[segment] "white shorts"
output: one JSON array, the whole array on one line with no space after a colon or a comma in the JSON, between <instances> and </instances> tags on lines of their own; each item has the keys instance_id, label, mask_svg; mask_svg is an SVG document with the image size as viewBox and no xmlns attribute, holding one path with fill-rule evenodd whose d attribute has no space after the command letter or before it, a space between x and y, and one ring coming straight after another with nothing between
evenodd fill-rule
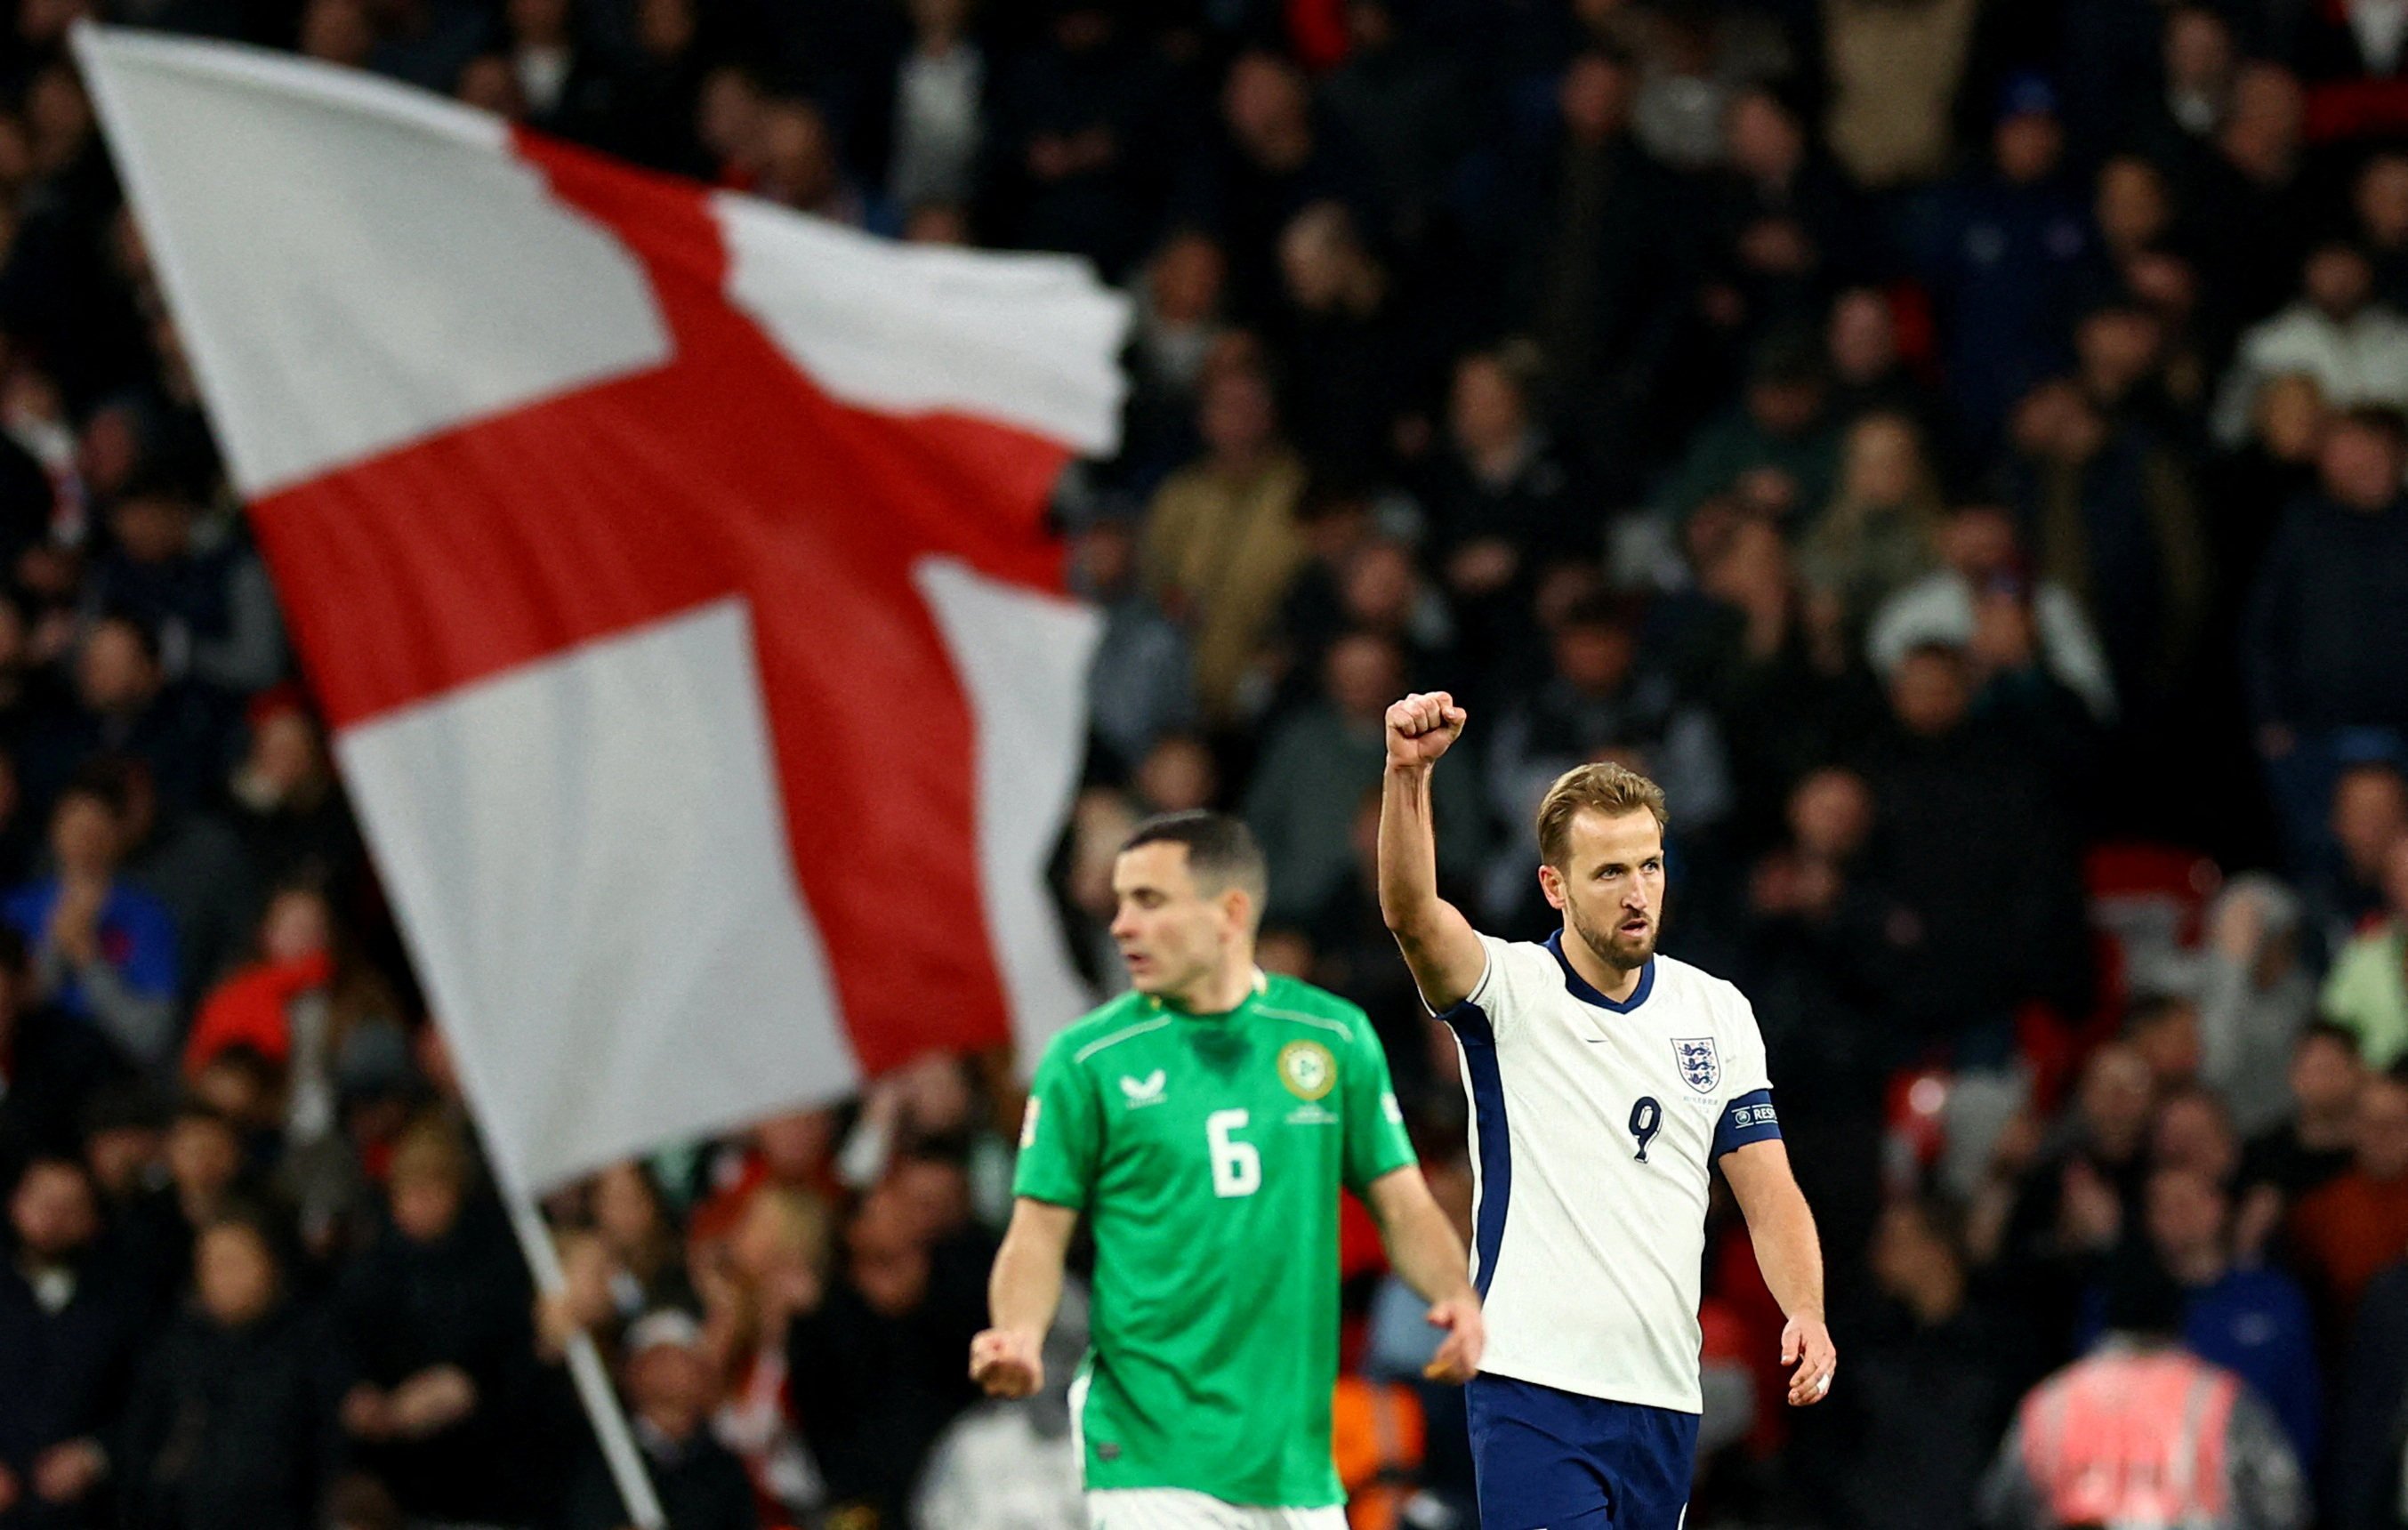
<instances>
[{"instance_id":1,"label":"white shorts","mask_svg":"<svg viewBox=\"0 0 2408 1530\"><path fill-rule=\"evenodd\" d=\"M1089 1530L1347 1530L1343 1507L1282 1508L1232 1505L1200 1493L1179 1488L1088 1490L1084 1494Z\"/></svg>"}]
</instances>

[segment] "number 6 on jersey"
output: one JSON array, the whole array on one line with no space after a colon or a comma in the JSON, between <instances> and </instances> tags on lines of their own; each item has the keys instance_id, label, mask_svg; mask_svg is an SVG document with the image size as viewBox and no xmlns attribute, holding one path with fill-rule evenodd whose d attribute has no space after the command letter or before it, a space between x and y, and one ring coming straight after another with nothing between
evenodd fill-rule
<instances>
[{"instance_id":1,"label":"number 6 on jersey","mask_svg":"<svg viewBox=\"0 0 2408 1530\"><path fill-rule=\"evenodd\" d=\"M1226 1198L1251 1196L1260 1188L1261 1179L1260 1153L1254 1145L1234 1139L1229 1134L1249 1124L1250 1115L1246 1109L1224 1109L1211 1113L1205 1121L1215 1195Z\"/></svg>"}]
</instances>

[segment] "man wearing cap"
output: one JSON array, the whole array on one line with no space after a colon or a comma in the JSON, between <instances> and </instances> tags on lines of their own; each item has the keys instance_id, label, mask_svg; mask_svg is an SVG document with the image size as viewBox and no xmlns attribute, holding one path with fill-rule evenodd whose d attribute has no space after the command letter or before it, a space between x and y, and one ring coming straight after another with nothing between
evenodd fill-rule
<instances>
[{"instance_id":1,"label":"man wearing cap","mask_svg":"<svg viewBox=\"0 0 2408 1530\"><path fill-rule=\"evenodd\" d=\"M760 1530L759 1513L750 1482L739 1461L712 1437L708 1424L716 1386L697 1320L682 1310L660 1308L638 1319L627 1332L622 1381L633 1416L633 1430L666 1520L677 1530ZM570 1491L568 1530L619 1530L627 1517L604 1461L596 1454L586 1462Z\"/></svg>"},{"instance_id":2,"label":"man wearing cap","mask_svg":"<svg viewBox=\"0 0 2408 1530\"><path fill-rule=\"evenodd\" d=\"M2085 209L2058 177L2063 142L2055 87L2044 77L2028 73L2009 79L2000 96L1988 164L1944 190L1920 262L1938 306L1944 375L1950 378L1962 444L1979 448L1990 445L2014 401L2063 365L2076 279L2090 244Z\"/></svg>"}]
</instances>

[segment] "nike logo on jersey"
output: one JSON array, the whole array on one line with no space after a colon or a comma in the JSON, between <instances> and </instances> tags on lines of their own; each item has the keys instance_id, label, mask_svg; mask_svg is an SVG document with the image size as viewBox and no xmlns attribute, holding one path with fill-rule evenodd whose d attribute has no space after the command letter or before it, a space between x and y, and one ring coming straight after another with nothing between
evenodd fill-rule
<instances>
[{"instance_id":1,"label":"nike logo on jersey","mask_svg":"<svg viewBox=\"0 0 2408 1530\"><path fill-rule=\"evenodd\" d=\"M1130 1108L1164 1103L1167 1078L1164 1070L1157 1068L1141 1080L1133 1077L1124 1076L1120 1080L1120 1086Z\"/></svg>"}]
</instances>

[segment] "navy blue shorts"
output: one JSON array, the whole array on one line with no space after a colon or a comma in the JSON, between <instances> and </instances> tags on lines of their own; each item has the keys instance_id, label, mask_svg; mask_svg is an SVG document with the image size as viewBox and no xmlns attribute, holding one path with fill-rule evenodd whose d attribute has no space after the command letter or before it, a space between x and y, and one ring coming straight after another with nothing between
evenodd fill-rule
<instances>
[{"instance_id":1,"label":"navy blue shorts","mask_svg":"<svg viewBox=\"0 0 2408 1530\"><path fill-rule=\"evenodd\" d=\"M1482 1530L1681 1530L1693 1474L1699 1419L1697 1414L1582 1395L1511 1378L1483 1374L1471 1380L1466 1396L1469 1437L1474 1455Z\"/></svg>"}]
</instances>

